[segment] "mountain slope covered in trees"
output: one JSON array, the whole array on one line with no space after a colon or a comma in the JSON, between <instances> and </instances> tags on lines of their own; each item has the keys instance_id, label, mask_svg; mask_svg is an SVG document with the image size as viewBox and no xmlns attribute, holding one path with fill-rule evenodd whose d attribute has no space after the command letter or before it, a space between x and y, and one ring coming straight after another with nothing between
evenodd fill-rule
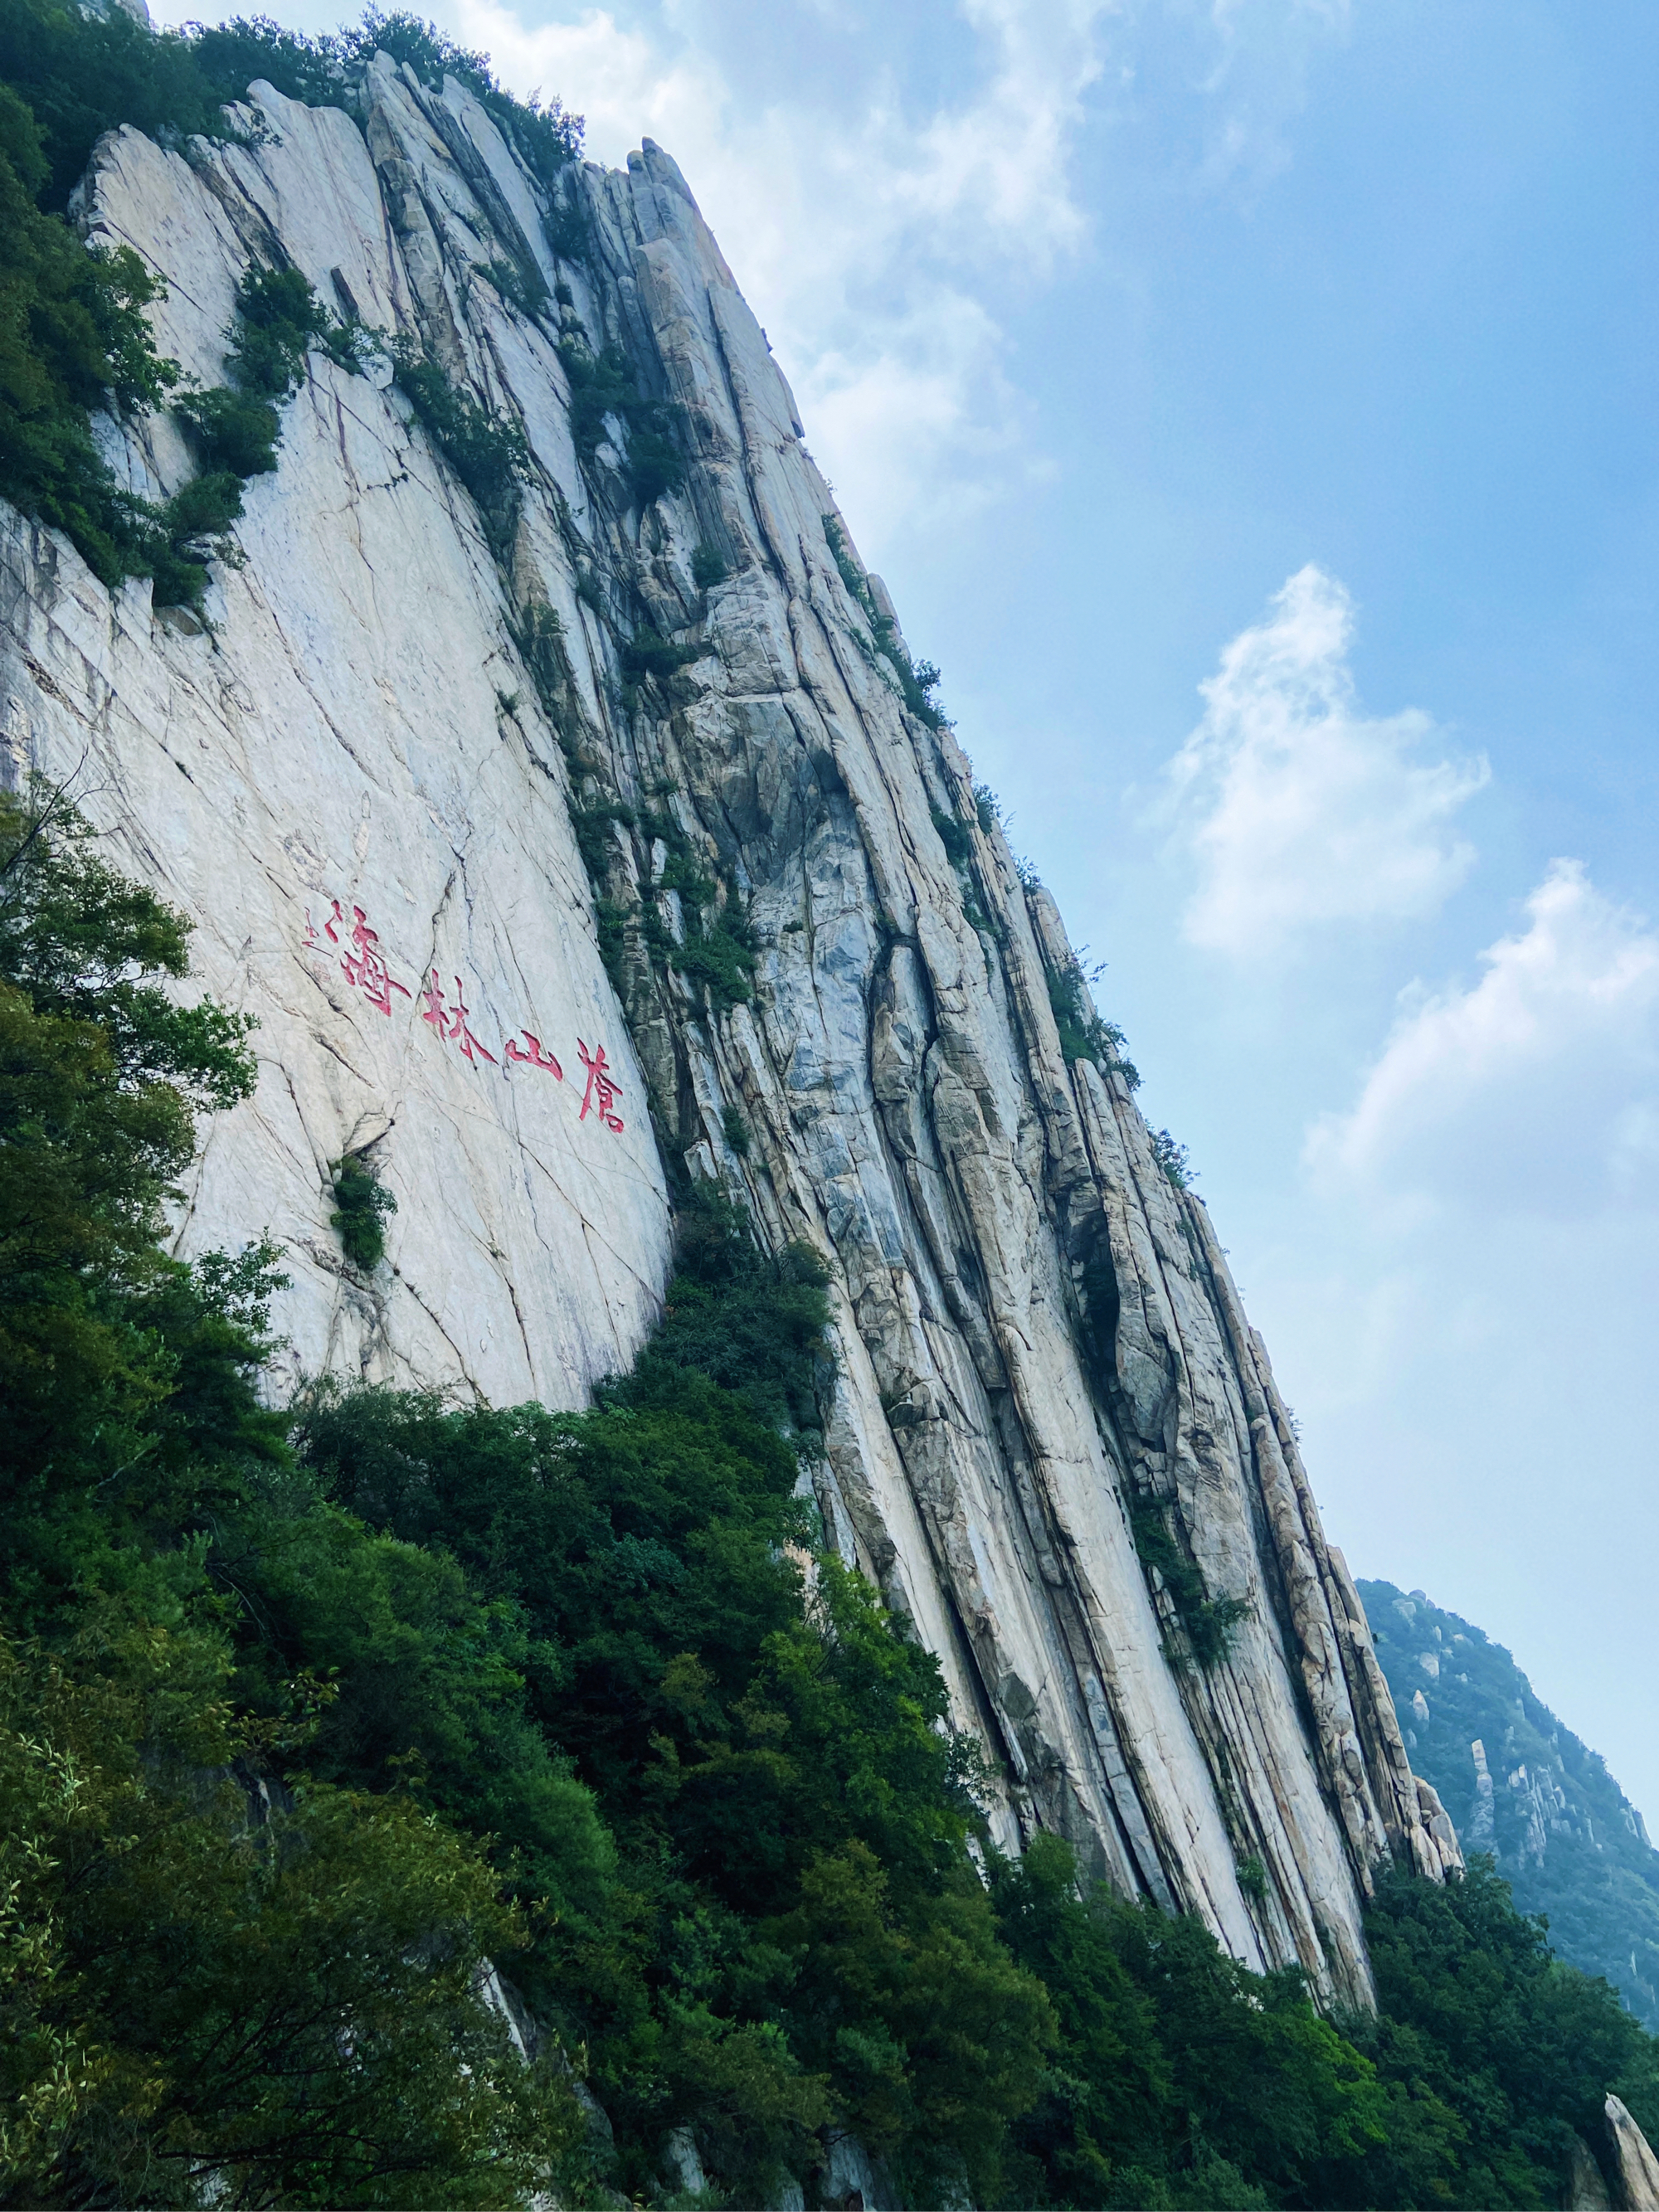
<instances>
[{"instance_id":1,"label":"mountain slope covered in trees","mask_svg":"<svg viewBox=\"0 0 1659 2212\"><path fill-rule=\"evenodd\" d=\"M1386 1582L1361 1582L1376 1647L1407 1731L1414 1765L1437 1790L1468 1850L1491 1852L1522 1911L1547 1916L1552 1944L1565 1960L1616 1984L1632 2010L1651 2029L1659 2027L1659 1859L1641 1819L1598 1755L1564 1726L1540 1699L1510 1653L1472 1624L1434 1605L1419 1590L1407 1595Z\"/></svg>"}]
</instances>

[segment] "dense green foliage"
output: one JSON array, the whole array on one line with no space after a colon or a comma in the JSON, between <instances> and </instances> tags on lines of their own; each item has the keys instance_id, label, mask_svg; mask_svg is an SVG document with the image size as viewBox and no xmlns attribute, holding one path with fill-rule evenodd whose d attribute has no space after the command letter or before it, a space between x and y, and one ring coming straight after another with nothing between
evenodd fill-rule
<instances>
[{"instance_id":1,"label":"dense green foliage","mask_svg":"<svg viewBox=\"0 0 1659 2212\"><path fill-rule=\"evenodd\" d=\"M1407 1596L1390 1583L1361 1583L1379 1656L1395 1699L1414 1765L1437 1790L1467 1844L1491 1851L1523 1911L1546 1914L1553 1948L1584 1972L1606 1976L1649 2029L1659 2028L1659 1860L1639 1817L1601 1761L1541 1703L1510 1653L1468 1621L1432 1604L1419 1590ZM1481 1742L1494 1788L1483 1808L1471 1746Z\"/></svg>"},{"instance_id":2,"label":"dense green foliage","mask_svg":"<svg viewBox=\"0 0 1659 2212\"><path fill-rule=\"evenodd\" d=\"M700 592L706 592L726 580L729 572L726 562L718 552L709 546L700 544L694 550L691 561L691 573L694 584Z\"/></svg>"},{"instance_id":3,"label":"dense green foliage","mask_svg":"<svg viewBox=\"0 0 1659 2212\"><path fill-rule=\"evenodd\" d=\"M0 1451L0 2203L198 2203L210 2183L252 2204L510 2204L550 2184L574 2202L615 2187L661 2202L668 2131L690 2125L724 2202L754 2203L817 2171L822 2130L850 2128L915 2203L1082 2205L1523 2205L1554 2203L1574 2133L1593 2142L1608 2087L1659 2129L1656 2047L1602 1985L1559 1964L1486 1868L1445 1892L1403 1876L1385 1883L1370 1921L1382 2015L1323 2021L1294 1973L1253 1977L1198 1925L1079 1885L1068 1848L1052 1839L976 1871L978 1756L949 1731L939 1669L817 1540L799 1469L816 1443L826 1285L810 1253L763 1259L734 1206L704 1191L683 1201L678 1267L652 1343L585 1414L452 1406L434 1396L317 1387L288 1415L257 1397L276 1254L179 1265L161 1249L161 1205L192 1151L194 1117L244 1096L252 1077L243 1023L162 988L186 967L183 924L103 862L68 809L7 800L0 811L0 1382L10 1415ZM478 1990L486 1959L506 1967L543 2023L538 2056L526 2063ZM570 2085L583 2069L615 2128L613 2144L590 2131Z\"/></svg>"},{"instance_id":4,"label":"dense green foliage","mask_svg":"<svg viewBox=\"0 0 1659 2212\"><path fill-rule=\"evenodd\" d=\"M385 1255L385 1216L398 1211L395 1195L378 1179L370 1165L361 1156L349 1154L335 1164L332 1188L337 1206L329 1218L349 1261L365 1272L372 1271Z\"/></svg>"},{"instance_id":5,"label":"dense green foliage","mask_svg":"<svg viewBox=\"0 0 1659 2212\"><path fill-rule=\"evenodd\" d=\"M668 493L680 489L685 482L685 461L672 434L675 410L642 394L626 355L614 346L594 354L581 337L572 332L560 340L559 350L571 388L570 428L577 451L587 459L607 437L607 416L624 425L628 478L635 502L641 509Z\"/></svg>"},{"instance_id":6,"label":"dense green foliage","mask_svg":"<svg viewBox=\"0 0 1659 2212\"><path fill-rule=\"evenodd\" d=\"M1619 2004L1607 1984L1563 1963L1550 1952L1542 1923L1516 1914L1509 1887L1485 1858L1474 1858L1466 1880L1441 1890L1398 1875L1383 1884L1367 1924L1382 2012L1358 2026L1356 2038L1391 2087L1397 2107L1418 2122L1376 2166L1395 2201L1425 2202L1430 2167L1425 2154L1435 2136L1443 2136L1455 2203L1481 2205L1559 2204L1572 2132L1605 2152L1601 2101L1609 2089L1621 2096L1650 2136L1659 2134L1659 2046Z\"/></svg>"},{"instance_id":7,"label":"dense green foliage","mask_svg":"<svg viewBox=\"0 0 1659 2212\"><path fill-rule=\"evenodd\" d=\"M99 130L125 120L155 130L185 118L192 128L217 128L217 101L185 42L150 37L115 9L108 21L60 9L54 0L0 0L0 492L28 514L66 531L103 582L151 575L156 605L200 605L210 556L231 553L225 534L242 510L243 482L275 467L280 404L302 379L307 345L339 341L335 327L297 271L249 271L238 290L226 386L183 392L173 403L197 446L202 472L166 503L146 502L119 485L93 440L90 410L156 408L180 385L178 366L158 357L143 310L164 290L130 249L90 252L57 211Z\"/></svg>"},{"instance_id":8,"label":"dense green foliage","mask_svg":"<svg viewBox=\"0 0 1659 2212\"><path fill-rule=\"evenodd\" d=\"M751 998L757 955L745 905L732 879L719 883L706 873L686 833L671 815L641 815L623 801L599 800L573 812L573 823L591 879L598 885L606 881L611 856L608 832L613 822L640 830L647 839L663 843L666 857L660 878L644 901L624 905L601 897L598 903L601 947L617 991L625 1000L628 985L624 958L627 922L636 915L646 949L653 960L673 968L702 987L715 1006L732 1006ZM667 676L702 648L675 647L655 639L623 647L623 671ZM664 918L656 893L678 893L683 928L677 938Z\"/></svg>"},{"instance_id":9,"label":"dense green foliage","mask_svg":"<svg viewBox=\"0 0 1659 2212\"><path fill-rule=\"evenodd\" d=\"M344 334L295 270L250 271L238 295L227 386L182 393L173 404L196 441L202 473L166 503L145 502L118 484L92 437L90 412L158 408L179 385L178 365L158 357L143 312L164 289L130 249L89 252L61 213L101 132L125 123L168 144L188 134L231 135L224 103L240 100L255 76L301 100L346 101L368 57L383 47L435 86L447 72L471 88L535 170L550 185L580 149L580 121L561 108L514 101L497 87L485 57L459 47L416 15L370 10L355 28L309 39L260 17L152 35L113 5L101 16L54 0L0 0L0 494L27 514L67 532L102 582L153 576L156 605L200 605L210 556L227 554L246 479L274 468L281 403L303 378L307 345L323 343L348 367L355 362ZM399 362L399 380L476 498L494 537L504 543L514 522L522 441L414 356ZM654 451L647 427L633 464L665 488L674 471ZM526 274L495 264L489 273L522 306L532 306Z\"/></svg>"},{"instance_id":10,"label":"dense green foliage","mask_svg":"<svg viewBox=\"0 0 1659 2212\"><path fill-rule=\"evenodd\" d=\"M410 398L420 419L474 499L498 559L507 558L521 507L520 483L530 461L527 442L519 424L497 416L466 392L453 385L436 363L424 357L412 340L399 339L392 345L398 385Z\"/></svg>"},{"instance_id":11,"label":"dense green foliage","mask_svg":"<svg viewBox=\"0 0 1659 2212\"><path fill-rule=\"evenodd\" d=\"M1212 1668L1231 1652L1233 1628L1250 1613L1248 1600L1211 1596L1201 1571L1179 1543L1171 1525L1170 1506L1149 1497L1136 1496L1131 1502L1131 1528L1139 1556L1146 1568L1155 1569L1163 1591L1169 1595L1180 1624L1185 1648L1170 1650L1170 1657L1178 1666L1190 1661L1201 1668Z\"/></svg>"},{"instance_id":12,"label":"dense green foliage","mask_svg":"<svg viewBox=\"0 0 1659 2212\"><path fill-rule=\"evenodd\" d=\"M545 183L551 183L581 149L582 118L567 113L559 100L520 102L501 91L486 55L463 48L412 12L368 8L360 22L332 34L309 36L284 28L267 16L237 17L215 27L192 24L182 33L146 31L118 8L88 18L58 0L0 0L0 75L30 106L42 126L50 170L44 204L61 210L86 167L97 137L125 123L155 138L228 135L223 105L242 100L252 80L263 77L288 96L312 104L349 103L352 84L376 49L386 51L436 90L447 73L469 86Z\"/></svg>"},{"instance_id":13,"label":"dense green foliage","mask_svg":"<svg viewBox=\"0 0 1659 2212\"><path fill-rule=\"evenodd\" d=\"M60 216L36 205L36 195L48 191L52 175L40 128L22 98L0 81L0 493L25 512L70 533L98 575L112 584L144 562L149 528L144 509L117 488L93 441L88 410L106 404L158 406L177 379L176 369L157 359L142 310L160 289L130 248L109 255L90 253Z\"/></svg>"},{"instance_id":14,"label":"dense green foliage","mask_svg":"<svg viewBox=\"0 0 1659 2212\"><path fill-rule=\"evenodd\" d=\"M1612 2087L1650 2129L1659 2120L1659 2048L1617 2005L1607 1989L1553 1960L1539 1926L1516 1915L1505 1885L1480 1862L1463 1882L1442 1889L1406 1875L1386 1880L1367 1921L1382 2011L1332 2025L1310 2012L1294 1973L1255 1978L1225 1956L1197 1923L1122 1902L1102 1889L1079 1899L1066 1846L1041 1838L1018 1863L995 1863L992 1884L1003 1929L1019 1960L1042 1978L1060 2018L1061 2039L1036 2106L1018 2126L1006 2172L1023 2185L1015 2201L1109 2206L1543 2206L1559 2203L1574 2134L1606 2154L1601 2100Z\"/></svg>"},{"instance_id":15,"label":"dense green foliage","mask_svg":"<svg viewBox=\"0 0 1659 2212\"><path fill-rule=\"evenodd\" d=\"M0 800L0 2193L7 2203L198 2203L204 2167L222 2169L239 2202L495 2203L492 2163L520 2194L575 2136L570 2093L550 2070L519 2067L472 1986L479 1957L520 1936L479 1851L409 1796L368 1798L298 1771L291 1793L276 1778L332 1694L314 1678L284 1678L263 1721L228 1693L237 1661L232 1614L214 1587L212 1529L231 1527L289 1473L284 1419L254 1395L272 1255L181 1267L162 1249L162 1204L193 1151L195 1115L242 1097L252 1080L244 1022L206 1003L181 1006L162 983L185 972L186 933L177 916L107 868L67 809Z\"/></svg>"}]
</instances>

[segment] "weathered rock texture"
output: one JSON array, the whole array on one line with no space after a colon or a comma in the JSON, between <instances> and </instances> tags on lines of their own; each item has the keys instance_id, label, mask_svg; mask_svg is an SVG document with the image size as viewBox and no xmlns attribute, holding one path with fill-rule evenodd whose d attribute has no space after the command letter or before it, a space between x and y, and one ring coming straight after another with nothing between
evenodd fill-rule
<instances>
[{"instance_id":1,"label":"weathered rock texture","mask_svg":"<svg viewBox=\"0 0 1659 2212\"><path fill-rule=\"evenodd\" d=\"M1608 2094L1604 2110L1618 2171L1620 2203L1628 2212L1659 2212L1659 2162L1639 2126L1618 2096Z\"/></svg>"},{"instance_id":2,"label":"weathered rock texture","mask_svg":"<svg viewBox=\"0 0 1659 2212\"><path fill-rule=\"evenodd\" d=\"M283 1314L296 1363L574 1404L648 1328L669 1251L668 1162L743 1194L768 1244L807 1239L831 1264L836 1322L816 1487L828 1528L942 1657L962 1723L981 1730L1002 1778L1005 1838L1042 1825L1075 1838L1124 1890L1197 1911L1249 1962L1298 1961L1333 1995L1365 1995L1360 1899L1389 1852L1436 1876L1456 1855L1449 1822L1414 1784L1354 1585L1323 1535L1263 1345L1246 1320L1203 1206L1165 1175L1109 1050L1067 1063L1050 996L1076 967L1057 914L975 813L967 763L949 734L907 710L884 627L887 595L825 532L834 500L803 446L793 399L673 162L647 141L623 172L570 169L550 194L459 85L434 94L381 56L343 110L308 111L255 85L249 143L165 152L130 131L105 142L82 198L90 229L129 241L168 280L161 342L206 383L220 380L234 285L250 263L297 264L326 301L420 343L455 382L525 428L532 469L517 519L481 518L380 368L352 376L319 356L287 415L279 471L250 486L240 566L216 570L206 626L152 611L147 585L106 594L61 540L10 519L4 533L6 728L14 761L66 777L125 859L194 915L206 984L262 1018L258 1095L213 1131L179 1231L187 1250L270 1231L289 1246L295 1280ZM560 328L620 349L643 397L673 405L685 488L641 507L622 420L579 452ZM329 1161L364 1148L398 1198L387 1267L356 1274L330 1231ZM1243 1615L1216 1664L1194 1662L1171 1587L1137 1553L1134 1504ZM162 419L109 434L135 484L170 491L190 466L177 430ZM745 911L757 964L747 1003L699 979L698 922L731 953ZM578 1043L617 1077L610 1126L589 1087ZM505 1050L534 1035L563 1077Z\"/></svg>"}]
</instances>

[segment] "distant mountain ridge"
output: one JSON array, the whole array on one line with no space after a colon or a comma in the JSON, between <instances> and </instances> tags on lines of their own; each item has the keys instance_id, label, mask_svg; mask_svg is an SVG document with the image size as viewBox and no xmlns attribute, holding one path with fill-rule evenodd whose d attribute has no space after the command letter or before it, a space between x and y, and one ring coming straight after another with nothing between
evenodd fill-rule
<instances>
[{"instance_id":1,"label":"distant mountain ridge","mask_svg":"<svg viewBox=\"0 0 1659 2212\"><path fill-rule=\"evenodd\" d=\"M1358 1586L1414 1767L1441 1796L1467 1853L1492 1851L1522 1911L1547 1915L1553 1944L1564 1959L1617 1985L1630 2009L1651 2029L1659 2026L1659 1860L1642 1820L1595 1752L1588 1747L1542 1704L1510 1653L1471 1623L1432 1604L1419 1589L1407 1595L1386 1581L1360 1581Z\"/></svg>"}]
</instances>

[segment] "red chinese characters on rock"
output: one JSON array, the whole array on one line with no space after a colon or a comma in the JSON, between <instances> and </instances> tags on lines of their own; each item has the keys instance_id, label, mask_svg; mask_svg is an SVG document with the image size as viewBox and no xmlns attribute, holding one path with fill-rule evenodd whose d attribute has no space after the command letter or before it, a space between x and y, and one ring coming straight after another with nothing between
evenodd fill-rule
<instances>
[{"instance_id":1,"label":"red chinese characters on rock","mask_svg":"<svg viewBox=\"0 0 1659 2212\"><path fill-rule=\"evenodd\" d=\"M413 993L393 977L363 907L354 904L349 908L337 897L319 933L307 906L303 950L328 960L337 955L339 969L352 989L361 991L379 1012L390 1017L393 994L412 1000ZM563 1083L563 1066L538 1036L526 1027L503 1043L504 1065L485 1047L471 1027L460 976L454 975L453 999L447 998L436 968L430 969L420 994L422 1021L443 1041L454 1044L469 1064L487 1063L507 1077L514 1067L532 1068ZM626 1125L616 1109L621 1090L602 1044L591 1050L580 1037L576 1046L586 1078L578 1121L592 1117L610 1133L622 1134Z\"/></svg>"},{"instance_id":2,"label":"red chinese characters on rock","mask_svg":"<svg viewBox=\"0 0 1659 2212\"><path fill-rule=\"evenodd\" d=\"M423 993L424 1005L422 1018L434 1028L439 1035L458 1044L464 1057L472 1063L479 1057L494 1066L497 1064L495 1055L488 1052L467 1025L469 1009L465 1006L459 976L454 976L455 1002L453 1007L446 1008L435 968Z\"/></svg>"},{"instance_id":3,"label":"red chinese characters on rock","mask_svg":"<svg viewBox=\"0 0 1659 2212\"><path fill-rule=\"evenodd\" d=\"M526 1028L521 1033L527 1041L529 1049L521 1048L515 1039L509 1039L504 1047L507 1061L530 1065L550 1073L556 1080L563 1081L563 1071L556 1057L545 1052L539 1038Z\"/></svg>"},{"instance_id":4,"label":"red chinese characters on rock","mask_svg":"<svg viewBox=\"0 0 1659 2212\"><path fill-rule=\"evenodd\" d=\"M347 924L341 902L334 899L331 918L325 923L323 935L336 947L341 946L340 929L347 930L348 943L338 964L349 986L364 993L373 1006L388 1018L392 1012L392 993L410 997L409 989L392 978L386 959L379 949L378 933L368 925L364 909L354 904L351 922ZM317 933L307 907L306 945L308 950L323 951L323 942Z\"/></svg>"},{"instance_id":5,"label":"red chinese characters on rock","mask_svg":"<svg viewBox=\"0 0 1659 2212\"><path fill-rule=\"evenodd\" d=\"M601 1044L592 1055L583 1040L578 1039L579 1055L588 1074L579 1121L586 1119L592 1109L605 1127L619 1134L625 1124L612 1110L620 1089L608 1069L605 1048Z\"/></svg>"}]
</instances>

